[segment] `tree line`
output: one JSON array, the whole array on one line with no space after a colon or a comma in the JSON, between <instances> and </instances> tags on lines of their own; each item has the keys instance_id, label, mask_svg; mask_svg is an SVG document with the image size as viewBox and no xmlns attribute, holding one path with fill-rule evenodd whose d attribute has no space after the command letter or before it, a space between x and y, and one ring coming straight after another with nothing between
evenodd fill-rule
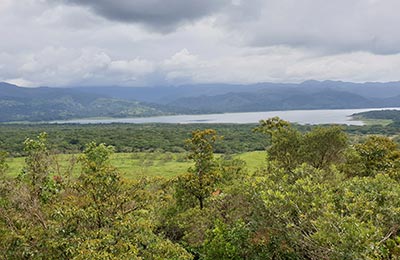
<instances>
[{"instance_id":1,"label":"tree line","mask_svg":"<svg viewBox=\"0 0 400 260\"><path fill-rule=\"evenodd\" d=\"M24 156L25 153L21 144L27 137L37 136L40 132L47 132L51 137L48 141L48 148L59 153L80 153L85 149L85 145L92 141L99 143L106 143L113 146L117 152L123 152L128 153L140 151L183 152L185 148L185 139L190 138L190 133L198 129L203 130L211 128L226 138L215 143L214 149L216 153L241 153L251 151L262 151L268 144L268 140L260 133L251 133L256 124L186 124L182 125L178 124L99 124L95 125L65 124L0 124L0 150L9 152L12 157ZM388 126L375 125L367 126L342 126L343 131L347 133L351 141L355 142L364 135L371 134L382 134L390 136L398 136L400 127L392 124ZM292 125L292 127L303 133L311 130L316 126L304 125ZM399 138L394 138L398 142Z\"/></svg>"}]
</instances>

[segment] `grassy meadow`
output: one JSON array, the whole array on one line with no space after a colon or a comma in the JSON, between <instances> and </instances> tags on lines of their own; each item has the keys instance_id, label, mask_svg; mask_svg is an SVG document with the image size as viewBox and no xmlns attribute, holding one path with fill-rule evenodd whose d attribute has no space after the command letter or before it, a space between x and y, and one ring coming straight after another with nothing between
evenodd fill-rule
<instances>
[{"instance_id":1,"label":"grassy meadow","mask_svg":"<svg viewBox=\"0 0 400 260\"><path fill-rule=\"evenodd\" d=\"M194 164L186 159L186 153L156 152L138 152L136 153L118 153L114 154L111 161L113 166L115 166L124 177L130 179L135 179L148 176L149 177L161 177L170 178L186 172L188 168ZM72 169L72 174L79 174L80 170L80 165L77 161L78 155L64 154L60 154L54 157L57 166L54 170L56 174L64 174ZM247 165L247 169L251 172L264 165L266 153L262 151L256 151L232 155L236 158L245 161ZM24 165L24 157L8 158L9 169L8 170L8 175L15 176L20 173Z\"/></svg>"}]
</instances>

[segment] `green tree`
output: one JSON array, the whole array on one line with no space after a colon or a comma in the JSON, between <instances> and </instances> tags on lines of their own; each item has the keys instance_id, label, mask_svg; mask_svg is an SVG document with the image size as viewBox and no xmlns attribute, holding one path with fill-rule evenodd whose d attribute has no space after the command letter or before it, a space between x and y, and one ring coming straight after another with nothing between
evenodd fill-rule
<instances>
[{"instance_id":1,"label":"green tree","mask_svg":"<svg viewBox=\"0 0 400 260\"><path fill-rule=\"evenodd\" d=\"M67 195L55 209L55 220L59 223L55 232L60 235L59 240L54 240L52 245L65 259L85 259L89 256L93 259L190 259L190 255L180 246L154 233L154 215L152 206L157 197L151 193L158 192L145 190L152 184L146 181L138 181L126 182L120 175L116 168L111 165L110 160L114 150L112 146L90 142L79 159L82 164L82 173L66 192Z\"/></svg>"},{"instance_id":2,"label":"green tree","mask_svg":"<svg viewBox=\"0 0 400 260\"><path fill-rule=\"evenodd\" d=\"M20 176L28 185L31 192L31 196L37 198L41 200L46 200L51 193L52 185L52 180L49 178L52 173L51 164L52 160L51 159L50 152L47 147L47 133L43 132L38 135L36 139L27 138L24 142L24 150L27 155L25 159L25 165Z\"/></svg>"},{"instance_id":3,"label":"green tree","mask_svg":"<svg viewBox=\"0 0 400 260\"><path fill-rule=\"evenodd\" d=\"M347 163L343 166L343 170L350 176L374 176L378 173L385 173L399 179L398 173L400 168L400 151L396 143L388 137L382 136L370 136L362 143L354 145L354 149L347 152Z\"/></svg>"},{"instance_id":4,"label":"green tree","mask_svg":"<svg viewBox=\"0 0 400 260\"><path fill-rule=\"evenodd\" d=\"M210 259L208 260L218 259L222 260L237 259L237 260L244 259L250 259L249 257L254 254L251 247L249 242L250 232L249 228L242 221L238 221L234 223L231 227L222 222L217 220L214 228L208 231L206 240L204 244L204 259Z\"/></svg>"},{"instance_id":5,"label":"green tree","mask_svg":"<svg viewBox=\"0 0 400 260\"><path fill-rule=\"evenodd\" d=\"M0 151L0 178L4 176L7 171L9 167L6 160L7 160L8 156L8 153L3 151Z\"/></svg>"},{"instance_id":6,"label":"green tree","mask_svg":"<svg viewBox=\"0 0 400 260\"><path fill-rule=\"evenodd\" d=\"M51 248L48 243L54 233L53 232L50 214L53 204L60 193L60 185L51 177L52 171L52 165L51 154L47 147L47 133L42 133L35 139L27 138L24 143L24 150L26 154L25 164L21 174L15 179L7 179L6 184L11 187L5 187L2 192L6 198L6 202L1 209L4 223L9 227L9 232L4 238L5 244L2 249L5 254L6 258L15 259L40 259L48 255L51 260Z\"/></svg>"},{"instance_id":7,"label":"green tree","mask_svg":"<svg viewBox=\"0 0 400 260\"><path fill-rule=\"evenodd\" d=\"M101 228L107 224L108 218L124 200L123 198L118 196L121 194L121 182L119 174L115 168L110 163L110 157L114 151L114 147L103 144L96 145L98 144L91 142L86 147L79 159L82 164L82 173L77 183L76 188L84 198L83 201L90 201L90 205L88 205L94 215L97 228Z\"/></svg>"},{"instance_id":8,"label":"green tree","mask_svg":"<svg viewBox=\"0 0 400 260\"><path fill-rule=\"evenodd\" d=\"M310 237L318 247L315 248L325 255L324 259L398 259L399 246L391 244L398 234L398 224L400 220L400 187L398 183L387 175L378 173L375 177L358 177L350 178L342 182L338 185L330 192L333 200L326 204L323 214L320 214L313 223L315 231Z\"/></svg>"},{"instance_id":9,"label":"green tree","mask_svg":"<svg viewBox=\"0 0 400 260\"><path fill-rule=\"evenodd\" d=\"M269 137L271 145L267 149L268 155L270 159L278 162L280 166L290 171L294 169L297 165L301 164L303 158L301 152L302 136L300 132L291 127L290 123L286 121L282 120L278 117L274 117L266 120L261 120L258 127L253 130L256 132L260 132L265 134Z\"/></svg>"},{"instance_id":10,"label":"green tree","mask_svg":"<svg viewBox=\"0 0 400 260\"><path fill-rule=\"evenodd\" d=\"M336 126L331 127L317 127L313 129L309 132L304 135L302 147L302 151L303 157L305 162L316 168L326 168L333 164L337 164L343 161L344 157L343 154L348 145L347 142L347 137L340 127Z\"/></svg>"},{"instance_id":11,"label":"green tree","mask_svg":"<svg viewBox=\"0 0 400 260\"><path fill-rule=\"evenodd\" d=\"M189 173L179 177L177 183L177 196L179 201L190 201L192 197L197 201L200 208L203 209L205 199L210 196L211 193L214 189L219 176L218 171L218 166L214 157L213 147L218 138L215 130L209 129L204 130L199 130L192 132L192 136L191 139L186 140L186 145L189 152L188 158L194 161L194 167L190 168Z\"/></svg>"},{"instance_id":12,"label":"green tree","mask_svg":"<svg viewBox=\"0 0 400 260\"><path fill-rule=\"evenodd\" d=\"M263 133L268 135L271 144L267 149L268 154L270 159L278 162L279 166L284 168L285 170L292 171L297 167L303 163L307 163L316 168L327 168L332 164L342 162L344 150L347 146L347 137L340 127L335 126L331 127L315 127L310 131L304 134L292 127L289 122L282 120L277 117L260 121L259 125L254 131Z\"/></svg>"}]
</instances>

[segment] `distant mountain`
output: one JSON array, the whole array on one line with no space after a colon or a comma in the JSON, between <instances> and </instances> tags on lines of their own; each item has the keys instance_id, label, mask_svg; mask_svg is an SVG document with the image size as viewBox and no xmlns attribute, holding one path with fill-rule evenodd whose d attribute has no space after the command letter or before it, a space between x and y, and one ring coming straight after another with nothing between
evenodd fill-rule
<instances>
[{"instance_id":1,"label":"distant mountain","mask_svg":"<svg viewBox=\"0 0 400 260\"><path fill-rule=\"evenodd\" d=\"M230 93L222 95L181 98L174 101L167 105L181 109L188 108L202 112L240 112L263 111L280 110L303 109L330 109L349 108L372 107L377 106L376 102L370 99L352 93L330 90L325 90L314 93L306 93L296 90L293 91L272 93L268 91L249 93Z\"/></svg>"},{"instance_id":2,"label":"distant mountain","mask_svg":"<svg viewBox=\"0 0 400 260\"><path fill-rule=\"evenodd\" d=\"M78 90L82 92L98 94L120 99L138 100L138 101L161 104L168 104L182 98L206 96L210 97L232 93L254 93L261 92L273 94L280 94L287 95L294 91L306 94L321 92L328 90L352 93L367 98L382 98L380 99L389 98L400 95L400 82L377 83L373 82L361 83L356 83L337 81L320 81L310 80L299 84L291 83L263 83L243 85L237 84L204 84L176 86L144 87L120 87L116 86L110 87L74 87Z\"/></svg>"},{"instance_id":3,"label":"distant mountain","mask_svg":"<svg viewBox=\"0 0 400 260\"><path fill-rule=\"evenodd\" d=\"M0 83L0 122L23 121L47 121L77 118L96 117L122 117L147 116L160 115L164 113L154 108L144 105L137 101L116 99L93 93L85 93L75 89L63 89L42 87L38 88L24 88L14 85L6 83Z\"/></svg>"},{"instance_id":4,"label":"distant mountain","mask_svg":"<svg viewBox=\"0 0 400 260\"><path fill-rule=\"evenodd\" d=\"M264 83L260 84L243 85L227 84L203 84L193 85L171 86L149 87L120 87L116 86L110 87L74 87L82 92L100 94L115 98L130 99L159 104L167 104L179 98L188 97L193 97L205 95L209 96L220 95L232 92L234 93L249 92L255 92L266 88L279 90L283 87L290 86L297 86L293 84L269 83Z\"/></svg>"},{"instance_id":5,"label":"distant mountain","mask_svg":"<svg viewBox=\"0 0 400 260\"><path fill-rule=\"evenodd\" d=\"M400 107L400 82L378 83L352 83L337 81L307 81L299 84L284 84L262 83L254 85L248 85L247 91L238 91L245 89L245 85L240 87L236 86L235 91L217 95L209 95L193 96L180 97L166 104L169 107L173 108L175 112L187 110L193 113L236 112L268 111L275 110L312 109L336 109L355 108Z\"/></svg>"},{"instance_id":6,"label":"distant mountain","mask_svg":"<svg viewBox=\"0 0 400 260\"><path fill-rule=\"evenodd\" d=\"M86 87L52 88L47 87L33 88L23 88L5 83L0 83L0 122L13 121L44 121L64 119L95 117L133 117L172 114L186 114L209 113L264 111L281 110L312 109L374 108L381 107L400 107L400 82L376 83L354 83L338 81L320 81L310 80L299 84L289 83L263 83L244 85L236 84L209 84L178 86L150 87Z\"/></svg>"}]
</instances>

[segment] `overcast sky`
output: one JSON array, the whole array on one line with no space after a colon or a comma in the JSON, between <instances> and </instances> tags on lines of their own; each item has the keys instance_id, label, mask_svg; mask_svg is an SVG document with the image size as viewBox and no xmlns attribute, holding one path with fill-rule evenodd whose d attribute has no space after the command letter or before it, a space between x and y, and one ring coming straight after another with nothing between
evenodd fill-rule
<instances>
[{"instance_id":1,"label":"overcast sky","mask_svg":"<svg viewBox=\"0 0 400 260\"><path fill-rule=\"evenodd\" d=\"M0 80L26 86L40 86L114 85L133 86L171 85L206 83L300 82L308 79L325 80L339 80L359 82L370 81L400 81L400 5L400 0L173 0L0 0Z\"/></svg>"}]
</instances>

